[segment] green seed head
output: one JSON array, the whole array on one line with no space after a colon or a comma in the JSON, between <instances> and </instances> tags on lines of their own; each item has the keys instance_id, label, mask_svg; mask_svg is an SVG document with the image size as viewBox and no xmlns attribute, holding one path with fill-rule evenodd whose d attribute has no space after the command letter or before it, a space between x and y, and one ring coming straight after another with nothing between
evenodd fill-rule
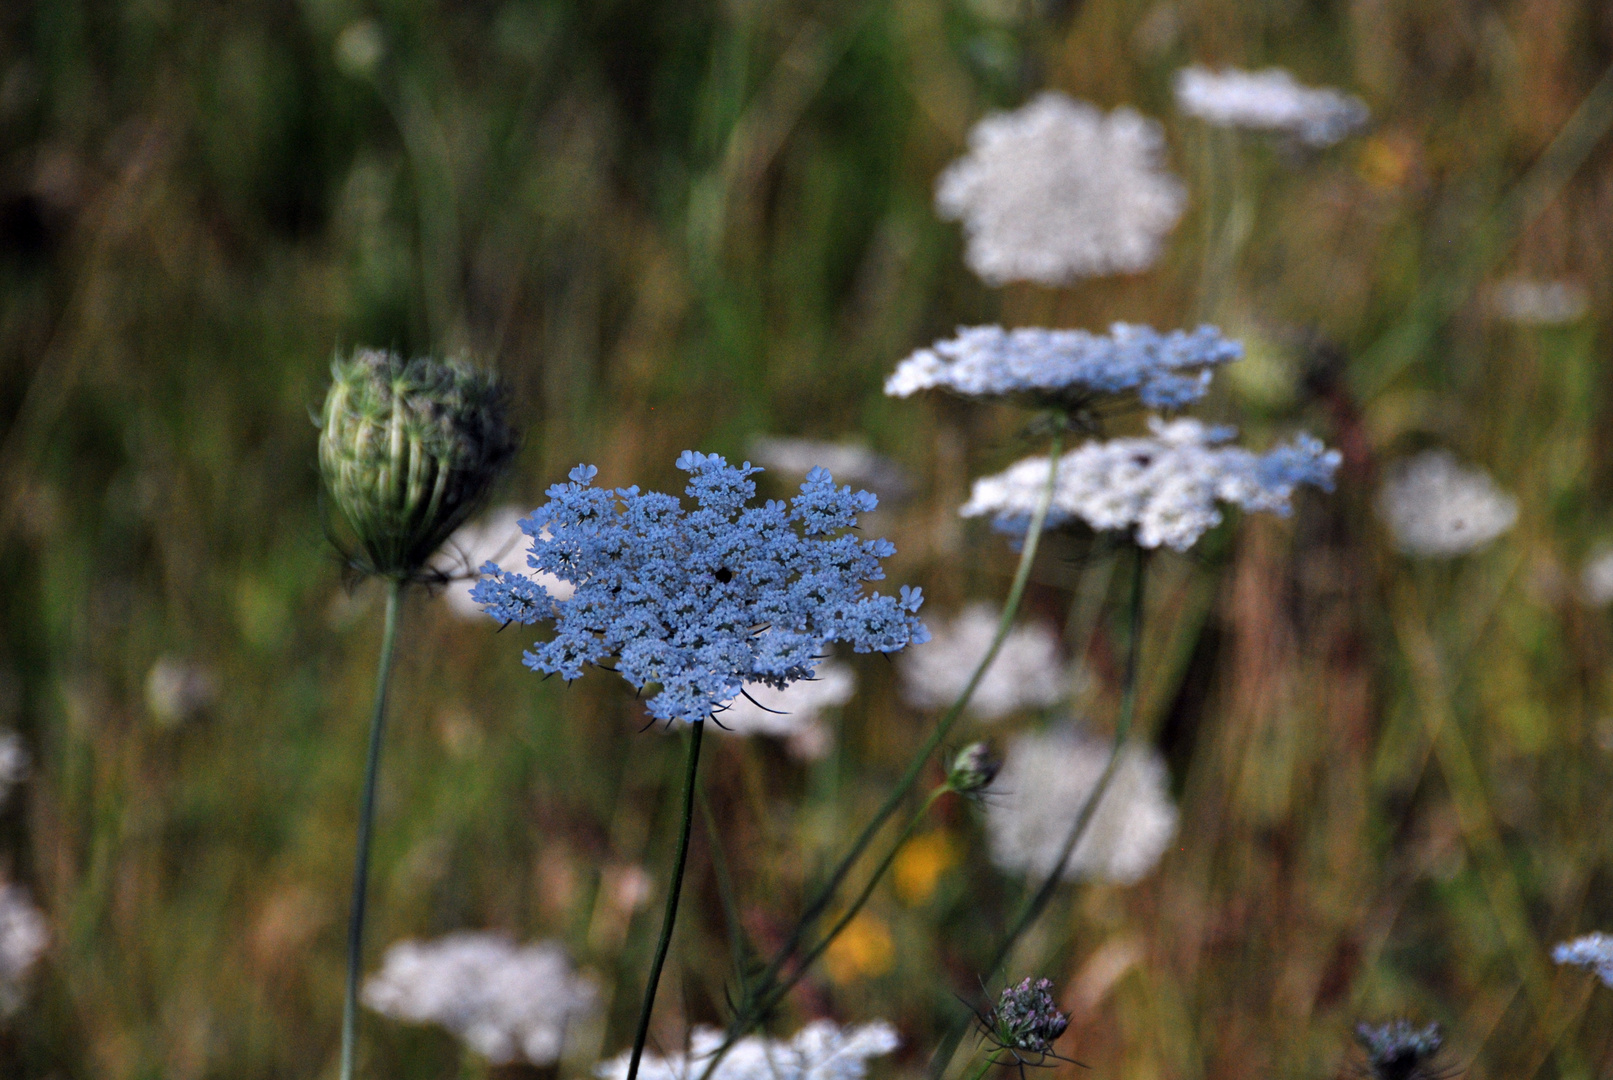
<instances>
[{"instance_id":1,"label":"green seed head","mask_svg":"<svg viewBox=\"0 0 1613 1080\"><path fill-rule=\"evenodd\" d=\"M990 747L984 741L970 744L957 754L948 775L947 784L955 792L965 795L977 794L991 784L1001 767L1001 763L993 754Z\"/></svg>"},{"instance_id":2,"label":"green seed head","mask_svg":"<svg viewBox=\"0 0 1613 1080\"><path fill-rule=\"evenodd\" d=\"M333 380L321 414L319 455L322 477L332 497L356 535L361 550L360 570L403 581L419 575L431 555L476 508L516 450L517 438L505 418L505 393L497 379L460 362L417 358L409 361L391 351L361 350L332 362Z\"/></svg>"}]
</instances>

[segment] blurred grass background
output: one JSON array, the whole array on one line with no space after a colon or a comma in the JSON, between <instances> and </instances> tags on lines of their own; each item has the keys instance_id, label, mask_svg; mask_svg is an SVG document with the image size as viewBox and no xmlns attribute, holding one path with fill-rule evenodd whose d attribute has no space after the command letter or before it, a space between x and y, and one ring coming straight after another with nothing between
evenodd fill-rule
<instances>
[{"instance_id":1,"label":"blurred grass background","mask_svg":"<svg viewBox=\"0 0 1613 1080\"><path fill-rule=\"evenodd\" d=\"M0 864L46 910L54 938L27 1005L0 1033L0 1076L131 1080L332 1076L352 835L380 614L374 587L349 592L322 533L312 424L333 351L359 344L477 356L511 380L527 445L502 498L530 505L575 461L597 462L604 481L667 488L685 446L742 456L757 433L863 439L916 477L916 497L876 519L900 549L891 580L923 583L938 617L969 599L1000 597L1013 563L999 540L954 518L970 479L1027 451L1012 413L883 398L880 383L901 355L966 321L1081 326L1216 319L1250 348L1203 412L1242 423L1255 440L1302 422L1347 452L1338 494L1306 499L1294 520L1237 522L1190 560L1162 556L1152 568L1141 727L1170 758L1184 821L1176 849L1141 886L1069 888L1012 969L1048 973L1075 1014L1073 1053L1104 1078L1321 1077L1349 1071L1348 1025L1404 1011L1449 1025L1453 1062L1474 1077L1613 1077L1613 995L1547 959L1553 941L1613 923L1613 643L1606 617L1577 599L1581 560L1613 531L1607 319L1613 200L1606 89L1577 113L1613 58L1613 14L1584 0L1049 0L379 1L14 0L0 18L0 720L25 734L36 768L0 819ZM457 619L420 591L407 604L382 793L371 944L473 926L562 939L608 988L608 1020L565 1071L626 1043L656 920L623 882L665 879L677 750L609 679L543 684L518 665L521 634ZM959 232L932 214L931 185L977 118L1047 87L1161 117L1193 202L1156 270L1061 290L983 287L962 267ZM750 933L764 945L786 928L806 878L867 813L931 720L899 704L888 664L864 657L834 755L804 766L764 743L721 740L706 773ZM988 865L975 816L951 805L788 1017L891 1018L906 1042L891 1071L918 1070L1018 896ZM1170 76L1188 62L1268 65L1363 95L1375 114L1367 133L1305 159L1184 121L1171 107ZM1481 554L1441 565L1395 557L1369 507L1384 461L1430 443L1487 465L1523 506L1516 530ZM719 1021L726 940L703 838L656 1034L676 1046L687 1023ZM366 1017L367 1074L401 1079L486 1075L445 1035ZM1523 328L1495 320L1485 289L1507 273L1576 279L1590 291L1592 316L1565 327ZM1074 597L1112 607L1118 588L1077 543L1043 558L1030 604L1061 623ZM187 723L162 724L147 701L147 674L161 659L212 673L217 699ZM1116 651L1100 618L1082 712L1101 726L1115 711Z\"/></svg>"}]
</instances>

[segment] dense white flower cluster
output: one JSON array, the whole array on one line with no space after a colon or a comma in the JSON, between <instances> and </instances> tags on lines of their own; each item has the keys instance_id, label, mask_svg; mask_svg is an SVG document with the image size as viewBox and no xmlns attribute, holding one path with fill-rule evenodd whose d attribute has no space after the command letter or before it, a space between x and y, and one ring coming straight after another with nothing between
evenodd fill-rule
<instances>
[{"instance_id":1,"label":"dense white flower cluster","mask_svg":"<svg viewBox=\"0 0 1613 1080\"><path fill-rule=\"evenodd\" d=\"M898 464L877 454L862 443L833 443L807 439L783 437L755 437L750 444L750 453L758 464L784 474L803 477L815 467L821 467L829 471L839 483L873 491L883 501L905 497L910 486L907 476Z\"/></svg>"},{"instance_id":2,"label":"dense white flower cluster","mask_svg":"<svg viewBox=\"0 0 1613 1080\"><path fill-rule=\"evenodd\" d=\"M1519 513L1515 499L1498 489L1486 472L1480 469L1463 466L1446 450L1429 450L1397 465L1376 498L1378 514L1391 531L1397 549L1412 556L1452 557L1479 550L1512 527Z\"/></svg>"},{"instance_id":3,"label":"dense white flower cluster","mask_svg":"<svg viewBox=\"0 0 1613 1080\"><path fill-rule=\"evenodd\" d=\"M381 970L365 982L363 1003L381 1014L407 1022L436 1024L450 1031L494 1065L523 1061L539 1066L559 1060L568 1025L589 1016L597 1007L597 990L591 982L575 974L562 947L549 941L520 947L503 934L484 932L456 932L430 942L404 940L388 948Z\"/></svg>"},{"instance_id":4,"label":"dense white flower cluster","mask_svg":"<svg viewBox=\"0 0 1613 1080\"><path fill-rule=\"evenodd\" d=\"M737 1041L713 1072L712 1080L860 1080L867 1075L867 1059L888 1054L900 1044L895 1030L890 1024L880 1021L844 1029L828 1020L817 1020L803 1027L791 1039L772 1039L753 1035ZM665 1057L644 1055L638 1074L642 1080L692 1080L702 1072L704 1063L724 1041L721 1031L699 1026L691 1032L689 1052ZM626 1080L631 1054L625 1053L594 1068L599 1080Z\"/></svg>"},{"instance_id":5,"label":"dense white flower cluster","mask_svg":"<svg viewBox=\"0 0 1613 1080\"><path fill-rule=\"evenodd\" d=\"M1241 358L1243 347L1209 326L1163 334L1147 326L1114 323L1106 336L1080 330L1013 329L990 325L960 328L955 336L914 352L902 361L884 385L887 396L906 397L923 390L940 389L965 397L988 398L1023 395L1050 403L1081 405L1100 395L1134 392L1146 406L1175 409L1197 400L1207 391L1213 368Z\"/></svg>"},{"instance_id":6,"label":"dense white flower cluster","mask_svg":"<svg viewBox=\"0 0 1613 1080\"><path fill-rule=\"evenodd\" d=\"M44 916L34 906L21 888L8 884L0 884L0 1016L12 1016L21 1006L25 997L26 979L48 945L50 936Z\"/></svg>"},{"instance_id":7,"label":"dense white flower cluster","mask_svg":"<svg viewBox=\"0 0 1613 1080\"><path fill-rule=\"evenodd\" d=\"M987 803L986 827L991 857L999 867L1012 872L1041 876L1051 872L1076 820L1106 767L1110 746L1066 729L1018 735L1011 742ZM1152 870L1175 835L1179 814L1169 795L1167 765L1154 749L1133 744L1123 747L1115 775L1062 873L1066 879L1094 878L1121 884L1135 884Z\"/></svg>"},{"instance_id":8,"label":"dense white flower cluster","mask_svg":"<svg viewBox=\"0 0 1613 1080\"><path fill-rule=\"evenodd\" d=\"M0 806L4 805L13 788L26 778L30 764L30 756L20 734L10 730L0 730Z\"/></svg>"},{"instance_id":9,"label":"dense white flower cluster","mask_svg":"<svg viewBox=\"0 0 1613 1080\"><path fill-rule=\"evenodd\" d=\"M1613 988L1613 936L1605 933L1592 933L1558 945L1553 952L1553 960L1559 964L1571 964L1588 968L1595 972L1605 985Z\"/></svg>"},{"instance_id":10,"label":"dense white flower cluster","mask_svg":"<svg viewBox=\"0 0 1613 1080\"><path fill-rule=\"evenodd\" d=\"M1574 322L1586 314L1590 301L1583 287L1571 281L1544 281L1514 278L1498 283L1492 294L1492 301L1497 314L1508 321L1528 325L1556 325Z\"/></svg>"},{"instance_id":11,"label":"dense white flower cluster","mask_svg":"<svg viewBox=\"0 0 1613 1080\"><path fill-rule=\"evenodd\" d=\"M1369 111L1361 99L1332 88L1310 88L1301 84L1286 70L1272 67L1255 73L1234 69L1215 71L1196 65L1178 71L1174 88L1179 110L1214 125L1280 133L1317 148L1333 145L1364 125L1369 118Z\"/></svg>"},{"instance_id":12,"label":"dense white flower cluster","mask_svg":"<svg viewBox=\"0 0 1613 1080\"><path fill-rule=\"evenodd\" d=\"M1108 114L1089 104L1052 91L1042 93L1017 111L987 115L969 132L969 154L949 165L936 182L936 207L942 218L962 221L967 242L966 263L989 285L1022 279L1060 286L1089 276L1142 271L1157 259L1163 236L1178 222L1186 202L1185 188L1164 166L1165 143L1160 125L1124 106Z\"/></svg>"},{"instance_id":13,"label":"dense white flower cluster","mask_svg":"<svg viewBox=\"0 0 1613 1080\"><path fill-rule=\"evenodd\" d=\"M713 714L718 731L735 735L763 735L784 739L793 756L808 760L820 759L833 747L833 730L824 722L823 714L848 702L854 694L856 682L853 670L846 664L831 660L819 664L813 678L796 682L781 690L761 683L746 684L745 694Z\"/></svg>"},{"instance_id":14,"label":"dense white flower cluster","mask_svg":"<svg viewBox=\"0 0 1613 1080\"><path fill-rule=\"evenodd\" d=\"M1581 573L1581 595L1585 603L1599 607L1613 603L1613 547L1605 546L1596 551L1586 562Z\"/></svg>"},{"instance_id":15,"label":"dense white flower cluster","mask_svg":"<svg viewBox=\"0 0 1613 1080\"><path fill-rule=\"evenodd\" d=\"M1079 518L1096 530L1134 530L1138 545L1184 551L1223 519L1217 501L1231 503L1250 511L1288 513L1293 492L1303 482L1328 489L1341 457L1307 434L1258 456L1240 447L1218 445L1233 437L1232 429L1207 426L1190 417L1167 422L1150 417L1151 436L1089 442L1061 457L1048 522L1050 528ZM1050 463L1045 456L1021 461L1002 473L975 480L970 500L960 509L963 516L992 516L997 527L1008 533L1024 532L1046 485Z\"/></svg>"},{"instance_id":16,"label":"dense white flower cluster","mask_svg":"<svg viewBox=\"0 0 1613 1080\"><path fill-rule=\"evenodd\" d=\"M1045 707L1057 703L1065 693L1068 680L1053 630L1040 623L1011 628L991 666L987 668L969 703L969 710L984 720L995 720L1022 709ZM951 705L961 693L996 633L1000 615L988 604L969 605L951 623L933 628L930 642L909 647L899 659L902 697L917 708L942 708Z\"/></svg>"},{"instance_id":17,"label":"dense white flower cluster","mask_svg":"<svg viewBox=\"0 0 1613 1080\"><path fill-rule=\"evenodd\" d=\"M456 531L431 561L431 568L451 579L444 594L451 611L466 619L486 619L481 606L470 598L470 591L477 583L479 569L489 560L505 571L528 571L527 557L531 542L520 529L519 523L528 513L515 506L505 506L492 511L479 521L466 524ZM551 596L558 600L569 599L574 590L572 585L550 574L539 573L531 575L545 586Z\"/></svg>"}]
</instances>

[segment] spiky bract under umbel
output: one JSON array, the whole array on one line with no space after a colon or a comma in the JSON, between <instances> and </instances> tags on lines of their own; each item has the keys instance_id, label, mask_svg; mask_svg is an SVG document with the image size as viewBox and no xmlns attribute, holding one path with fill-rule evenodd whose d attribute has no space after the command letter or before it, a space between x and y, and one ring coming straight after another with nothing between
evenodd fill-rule
<instances>
[{"instance_id":1,"label":"spiky bract under umbel","mask_svg":"<svg viewBox=\"0 0 1613 1080\"><path fill-rule=\"evenodd\" d=\"M320 418L320 467L326 486L356 536L362 554L356 561L362 571L405 581L420 574L432 554L476 508L517 449L517 437L505 418L504 392L496 378L463 363L422 357L408 360L391 351L361 350L332 362L333 380Z\"/></svg>"},{"instance_id":2,"label":"spiky bract under umbel","mask_svg":"<svg viewBox=\"0 0 1613 1080\"><path fill-rule=\"evenodd\" d=\"M637 689L652 691L646 706L655 719L699 722L739 696L746 682L779 687L811 676L826 643L844 641L860 652L893 652L928 636L917 615L922 591L903 586L898 597L865 593L864 583L883 579L880 561L895 552L884 539L863 540L849 533L859 514L875 509L875 496L835 485L829 472L814 468L790 503L772 500L753 507L755 466L730 467L721 456L686 451L675 465L692 476L685 490L696 506L689 511L672 495L591 486L597 469L580 465L548 491L549 501L520 524L533 541L527 564L576 586L572 598L560 602L532 577L487 564L473 596L495 619L526 624L552 620L555 636L526 652L526 664L536 670L578 679L586 666L614 658L616 671Z\"/></svg>"}]
</instances>

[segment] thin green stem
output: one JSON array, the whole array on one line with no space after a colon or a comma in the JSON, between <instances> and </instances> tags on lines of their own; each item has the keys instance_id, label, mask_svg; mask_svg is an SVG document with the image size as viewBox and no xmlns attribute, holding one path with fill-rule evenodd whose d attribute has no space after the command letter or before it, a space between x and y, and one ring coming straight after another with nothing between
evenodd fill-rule
<instances>
[{"instance_id":1,"label":"thin green stem","mask_svg":"<svg viewBox=\"0 0 1613 1080\"><path fill-rule=\"evenodd\" d=\"M383 742L386 697L394 654L401 596L404 582L395 580L389 583L385 611L384 628L379 660L357 839L353 890L347 943L348 947L340 1064L340 1080L352 1080L356 1050L358 985L362 964L362 953L367 901L367 884L380 754Z\"/></svg>"},{"instance_id":2,"label":"thin green stem","mask_svg":"<svg viewBox=\"0 0 1613 1080\"><path fill-rule=\"evenodd\" d=\"M697 787L697 771L703 731L703 721L695 721L691 726L683 793L680 833L659 941L649 974L634 1041L627 1080L636 1080L642 1054L647 1037L659 980L669 948L675 923L690 838Z\"/></svg>"},{"instance_id":3,"label":"thin green stem","mask_svg":"<svg viewBox=\"0 0 1613 1080\"><path fill-rule=\"evenodd\" d=\"M717 826L715 816L711 809L702 783L697 785L696 793L706 832L720 899L723 906L731 953L736 975L742 978L745 946L736 897Z\"/></svg>"},{"instance_id":4,"label":"thin green stem","mask_svg":"<svg viewBox=\"0 0 1613 1080\"><path fill-rule=\"evenodd\" d=\"M914 756L895 786L803 911L790 936L756 981L752 1003L764 1000L787 962L796 954L808 929L827 909L840 885L883 825L915 785L929 759L959 719L1009 633L1025 591L1056 488L1063 433L1055 432L1049 442L1049 475L1028 526L1018 564L994 638L961 693ZM708 1060L698 1080L709 1080L726 1053L766 1012L753 1004L743 1008L730 1024L724 1040Z\"/></svg>"},{"instance_id":5,"label":"thin green stem","mask_svg":"<svg viewBox=\"0 0 1613 1080\"><path fill-rule=\"evenodd\" d=\"M1123 676L1122 697L1113 744L1103 772L1089 797L1084 802L1049 872L1001 940L981 979L987 985L996 977L1023 933L1040 917L1055 893L1070 859L1090 825L1118 769L1123 747L1129 735L1135 712L1144 610L1144 589L1147 552L1137 546L1129 600L1127 658ZM968 1022L966 1018L955 1023L943 1039L930 1063L929 1076L936 1080L944 1075Z\"/></svg>"},{"instance_id":6,"label":"thin green stem","mask_svg":"<svg viewBox=\"0 0 1613 1080\"><path fill-rule=\"evenodd\" d=\"M989 1052L982 1061L980 1065L970 1080L983 1080L989 1071L993 1064L995 1064Z\"/></svg>"},{"instance_id":7,"label":"thin green stem","mask_svg":"<svg viewBox=\"0 0 1613 1080\"><path fill-rule=\"evenodd\" d=\"M949 785L943 783L935 788L905 826L858 896L817 944L805 954L791 975L776 987L756 1008L757 1013L764 1015L771 1011L803 977L817 959L851 922L866 903L915 829L925 818L936 801L951 789Z\"/></svg>"}]
</instances>

